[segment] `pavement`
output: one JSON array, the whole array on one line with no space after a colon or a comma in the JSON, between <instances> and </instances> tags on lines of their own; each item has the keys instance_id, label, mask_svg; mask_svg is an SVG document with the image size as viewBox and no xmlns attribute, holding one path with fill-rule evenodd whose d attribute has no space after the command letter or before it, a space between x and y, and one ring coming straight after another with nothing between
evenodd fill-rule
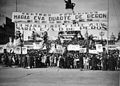
<instances>
[{"instance_id":1,"label":"pavement","mask_svg":"<svg viewBox=\"0 0 120 86\"><path fill-rule=\"evenodd\" d=\"M120 86L119 81L120 83L120 72L118 71L91 71L93 70L87 71L80 71L80 69L67 69L51 68L37 68L29 69L21 68L11 67L13 68L8 67L0 66L0 86Z\"/></svg>"}]
</instances>

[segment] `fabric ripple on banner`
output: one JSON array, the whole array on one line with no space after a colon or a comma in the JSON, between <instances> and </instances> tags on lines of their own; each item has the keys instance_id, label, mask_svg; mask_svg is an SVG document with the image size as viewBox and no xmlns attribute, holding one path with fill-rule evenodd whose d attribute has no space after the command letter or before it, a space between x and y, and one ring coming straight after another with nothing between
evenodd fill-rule
<instances>
[{"instance_id":1,"label":"fabric ripple on banner","mask_svg":"<svg viewBox=\"0 0 120 86\"><path fill-rule=\"evenodd\" d=\"M74 20L77 22L93 21L106 21L107 23L107 18L108 14L107 16L107 11L98 11L96 12L88 12L82 13L68 14L48 14L34 13L34 16L32 13L28 13L14 12L12 14L12 21L15 22L28 22L37 23L41 23L45 24L46 23L56 24L60 23L58 24L65 23L72 23L73 19Z\"/></svg>"}]
</instances>

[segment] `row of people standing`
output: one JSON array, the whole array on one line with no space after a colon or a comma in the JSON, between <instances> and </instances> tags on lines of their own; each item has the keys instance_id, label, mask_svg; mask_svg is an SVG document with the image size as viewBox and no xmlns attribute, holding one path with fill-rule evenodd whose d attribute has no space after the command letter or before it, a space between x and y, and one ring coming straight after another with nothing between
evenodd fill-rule
<instances>
[{"instance_id":1,"label":"row of people standing","mask_svg":"<svg viewBox=\"0 0 120 86\"><path fill-rule=\"evenodd\" d=\"M120 57L117 55L112 54L108 55L105 56L107 57L101 56L103 55L92 54L88 55L84 54L80 54L76 56L72 55L69 55L65 57L65 55L63 58L63 55L60 59L60 66L58 67L63 68L80 68L82 71L82 69L93 70L116 70L120 68Z\"/></svg>"},{"instance_id":2,"label":"row of people standing","mask_svg":"<svg viewBox=\"0 0 120 86\"><path fill-rule=\"evenodd\" d=\"M111 54L107 55L106 53L104 56L104 54L100 56L100 55L93 54L89 55L83 54L70 54L68 53L64 55L56 54L50 54L34 52L30 52L26 55L18 55L13 53L9 54L11 53L5 53L2 55L1 56L1 63L11 67L12 65L16 65L20 67L29 68L36 68L47 67L51 67L68 68L80 68L82 71L82 69L93 70L118 70L116 69L120 68L120 57L119 59L118 55Z\"/></svg>"}]
</instances>

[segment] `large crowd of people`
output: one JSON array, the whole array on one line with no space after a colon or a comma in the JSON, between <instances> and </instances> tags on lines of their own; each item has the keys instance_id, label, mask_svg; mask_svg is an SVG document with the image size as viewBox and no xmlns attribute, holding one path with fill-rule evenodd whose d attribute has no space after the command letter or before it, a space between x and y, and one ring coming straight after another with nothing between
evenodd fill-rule
<instances>
[{"instance_id":1,"label":"large crowd of people","mask_svg":"<svg viewBox=\"0 0 120 86\"><path fill-rule=\"evenodd\" d=\"M37 68L52 67L65 68L70 69L74 69L72 68L76 69L79 68L82 70L114 70L112 71L117 70L120 68L120 62L119 51L114 51L116 50L110 51L109 52L109 53L104 52L100 54L80 53L76 51L75 53L75 51L67 52L63 54L51 53L47 53L44 51L34 50L30 50L27 52L29 53L24 55L12 53L6 53L0 54L0 63L8 67L17 66L17 67L30 68Z\"/></svg>"}]
</instances>

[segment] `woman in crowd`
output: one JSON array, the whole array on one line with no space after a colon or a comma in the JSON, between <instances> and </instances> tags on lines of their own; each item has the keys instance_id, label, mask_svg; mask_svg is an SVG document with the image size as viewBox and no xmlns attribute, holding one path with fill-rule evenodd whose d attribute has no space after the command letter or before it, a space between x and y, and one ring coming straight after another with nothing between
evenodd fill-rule
<instances>
[{"instance_id":1,"label":"woman in crowd","mask_svg":"<svg viewBox=\"0 0 120 86\"><path fill-rule=\"evenodd\" d=\"M84 61L84 69L88 70L89 68L89 59L86 55L83 59Z\"/></svg>"}]
</instances>

